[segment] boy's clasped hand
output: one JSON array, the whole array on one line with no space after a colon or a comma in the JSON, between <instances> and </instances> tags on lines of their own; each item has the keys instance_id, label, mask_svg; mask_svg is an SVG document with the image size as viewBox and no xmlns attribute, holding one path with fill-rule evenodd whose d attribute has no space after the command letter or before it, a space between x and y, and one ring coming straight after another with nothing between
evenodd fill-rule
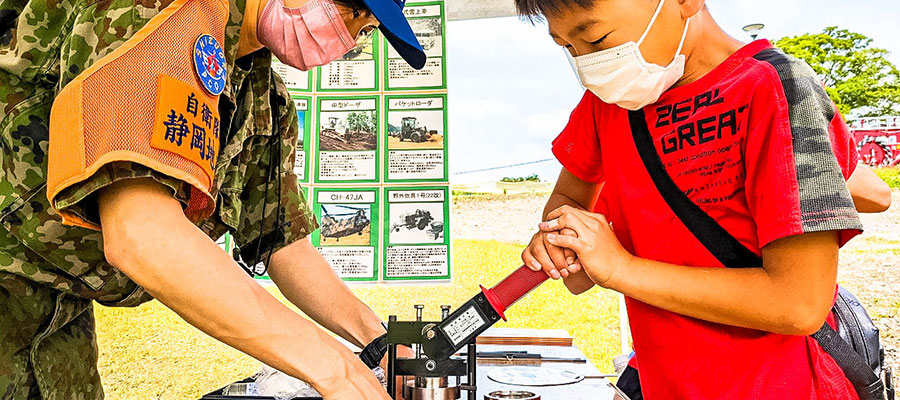
<instances>
[{"instance_id":1,"label":"boy's clasped hand","mask_svg":"<svg viewBox=\"0 0 900 400\"><path fill-rule=\"evenodd\" d=\"M546 221L539 224L539 230L523 253L523 259L528 267L534 270L542 269L553 279L565 278L572 274L584 271L592 281L605 288L617 271L626 267L635 257L621 245L613 230L613 224L602 214L590 212L566 205L549 212Z\"/></svg>"}]
</instances>

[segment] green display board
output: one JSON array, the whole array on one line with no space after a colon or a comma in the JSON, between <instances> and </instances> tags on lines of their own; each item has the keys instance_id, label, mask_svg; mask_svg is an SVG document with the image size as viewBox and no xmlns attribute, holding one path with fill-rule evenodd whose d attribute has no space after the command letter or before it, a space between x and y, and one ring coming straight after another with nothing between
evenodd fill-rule
<instances>
[{"instance_id":1,"label":"green display board","mask_svg":"<svg viewBox=\"0 0 900 400\"><path fill-rule=\"evenodd\" d=\"M385 88L389 91L400 90L416 91L426 89L446 89L446 61L445 28L444 1L431 1L427 2L408 2L403 10L426 55L426 65L420 70L415 70L407 64L393 48L386 45L384 55L387 62L384 63Z\"/></svg>"},{"instance_id":2,"label":"green display board","mask_svg":"<svg viewBox=\"0 0 900 400\"><path fill-rule=\"evenodd\" d=\"M393 187L385 188L385 222L383 233L384 250L383 259L384 271L383 280L420 280L450 279L449 260L450 237L448 221L450 214L448 198L450 194L447 186L433 187Z\"/></svg>"},{"instance_id":3,"label":"green display board","mask_svg":"<svg viewBox=\"0 0 900 400\"><path fill-rule=\"evenodd\" d=\"M444 1L408 1L404 11L426 54L426 65L421 71L410 68L380 34L375 34L364 44L328 65L304 72L275 61L273 68L284 80L297 108L299 136L294 168L300 186L320 225L320 229L311 235L312 242L338 275L348 281L375 282L450 280L451 276L449 226L450 192L449 188L446 59Z\"/></svg>"},{"instance_id":4,"label":"green display board","mask_svg":"<svg viewBox=\"0 0 900 400\"><path fill-rule=\"evenodd\" d=\"M289 91L293 93L309 93L313 91L313 71L302 71L286 65L273 58L273 63L272 67L275 72L282 77Z\"/></svg>"},{"instance_id":5,"label":"green display board","mask_svg":"<svg viewBox=\"0 0 900 400\"><path fill-rule=\"evenodd\" d=\"M340 96L336 97L319 97L317 103L317 156L316 183L380 183L379 160L382 152L379 145L381 128L379 122L380 96Z\"/></svg>"},{"instance_id":6,"label":"green display board","mask_svg":"<svg viewBox=\"0 0 900 400\"><path fill-rule=\"evenodd\" d=\"M384 159L385 180L389 182L419 182L448 181L447 126L446 94L427 95L385 96L385 120L384 125L387 132L383 146L387 155Z\"/></svg>"},{"instance_id":7,"label":"green display board","mask_svg":"<svg viewBox=\"0 0 900 400\"><path fill-rule=\"evenodd\" d=\"M375 33L365 46L358 47L347 54L342 58L319 68L317 76L317 92L377 92L379 88L379 60L377 56L380 48L380 34Z\"/></svg>"},{"instance_id":8,"label":"green display board","mask_svg":"<svg viewBox=\"0 0 900 400\"><path fill-rule=\"evenodd\" d=\"M320 223L320 229L313 233L311 239L313 244L342 279L353 281L369 281L376 280L378 275L378 257L380 253L378 235L380 223L380 188L374 187L346 188L314 188L312 195L313 210Z\"/></svg>"},{"instance_id":9,"label":"green display board","mask_svg":"<svg viewBox=\"0 0 900 400\"><path fill-rule=\"evenodd\" d=\"M309 172L310 168L309 161L310 131L311 123L310 108L311 98L308 96L302 96L294 95L293 98L297 111L298 123L298 142L296 148L296 154L293 172L297 177L299 182L304 183L309 181Z\"/></svg>"}]
</instances>

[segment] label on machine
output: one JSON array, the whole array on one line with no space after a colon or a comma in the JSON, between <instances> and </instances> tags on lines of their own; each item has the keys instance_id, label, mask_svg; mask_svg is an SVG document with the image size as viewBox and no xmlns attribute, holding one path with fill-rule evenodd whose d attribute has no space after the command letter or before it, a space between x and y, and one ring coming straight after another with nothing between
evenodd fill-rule
<instances>
[{"instance_id":1,"label":"label on machine","mask_svg":"<svg viewBox=\"0 0 900 400\"><path fill-rule=\"evenodd\" d=\"M469 306L466 310L457 317L445 324L442 328L443 332L448 336L455 346L459 345L460 343L472 334L478 331L481 327L487 323L483 317L478 312L474 306Z\"/></svg>"}]
</instances>

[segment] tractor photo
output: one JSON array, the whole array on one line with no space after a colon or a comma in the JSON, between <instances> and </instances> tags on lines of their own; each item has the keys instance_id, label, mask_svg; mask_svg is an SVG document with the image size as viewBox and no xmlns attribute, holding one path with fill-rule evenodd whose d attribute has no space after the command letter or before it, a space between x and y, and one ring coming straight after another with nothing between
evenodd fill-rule
<instances>
[{"instance_id":1,"label":"tractor photo","mask_svg":"<svg viewBox=\"0 0 900 400\"><path fill-rule=\"evenodd\" d=\"M428 141L432 135L438 134L436 130L428 131L427 127L421 126L419 124L416 117L403 117L401 123L401 129L399 135L399 140L402 141L408 140L415 143L420 143Z\"/></svg>"}]
</instances>

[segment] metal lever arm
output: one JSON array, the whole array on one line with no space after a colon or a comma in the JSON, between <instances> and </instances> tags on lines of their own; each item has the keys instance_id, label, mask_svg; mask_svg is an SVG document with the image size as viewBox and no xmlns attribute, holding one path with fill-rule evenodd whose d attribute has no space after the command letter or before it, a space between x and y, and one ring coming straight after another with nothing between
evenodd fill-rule
<instances>
[{"instance_id":1,"label":"metal lever arm","mask_svg":"<svg viewBox=\"0 0 900 400\"><path fill-rule=\"evenodd\" d=\"M548 276L542 271L533 271L523 265L492 288L487 289L481 286L482 292L465 303L439 324L426 330L424 334L423 346L425 354L430 358L438 360L447 359L490 327L500 319L506 320L504 313L506 309L539 285L547 280Z\"/></svg>"}]
</instances>

